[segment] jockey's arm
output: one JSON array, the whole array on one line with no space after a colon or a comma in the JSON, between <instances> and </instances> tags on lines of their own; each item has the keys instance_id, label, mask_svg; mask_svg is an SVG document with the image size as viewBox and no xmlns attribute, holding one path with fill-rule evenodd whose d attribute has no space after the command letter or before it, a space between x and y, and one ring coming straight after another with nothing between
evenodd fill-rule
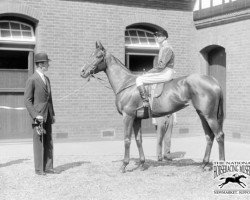
<instances>
[{"instance_id":1,"label":"jockey's arm","mask_svg":"<svg viewBox=\"0 0 250 200\"><path fill-rule=\"evenodd\" d=\"M159 72L166 68L168 62L169 62L173 55L173 51L169 48L165 48L167 49L163 49L162 53L160 59L159 57L158 65L154 66L151 70L147 71L151 73L158 72Z\"/></svg>"}]
</instances>

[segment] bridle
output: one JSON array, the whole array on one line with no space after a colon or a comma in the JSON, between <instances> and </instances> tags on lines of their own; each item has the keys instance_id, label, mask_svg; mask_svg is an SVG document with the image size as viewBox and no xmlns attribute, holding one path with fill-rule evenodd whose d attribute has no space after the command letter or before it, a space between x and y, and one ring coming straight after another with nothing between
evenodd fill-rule
<instances>
[{"instance_id":1,"label":"bridle","mask_svg":"<svg viewBox=\"0 0 250 200\"><path fill-rule=\"evenodd\" d=\"M88 64L88 66L86 70L91 66L94 66L93 69L92 68L89 72L89 77L92 77L97 80L100 84L109 89L113 89L110 87L102 84L101 81L105 83L109 83L107 81L101 78L96 76L95 73L94 73L98 66L96 65L95 67L94 62L96 61L92 61L92 62ZM100 59L103 60L103 63L106 63L106 58L105 56L106 52L101 50L102 55Z\"/></svg>"},{"instance_id":2,"label":"bridle","mask_svg":"<svg viewBox=\"0 0 250 200\"><path fill-rule=\"evenodd\" d=\"M94 65L95 61L96 60L91 61L93 62L87 63L88 66L85 71L88 71L86 70L90 68L88 67L94 66L89 72L90 76L92 76L93 75L95 70L97 69L97 64L96 66ZM105 51L102 51L101 49L102 57L101 55L102 59L100 59L104 61L102 62L105 62ZM93 54L90 56L91 57Z\"/></svg>"}]
</instances>

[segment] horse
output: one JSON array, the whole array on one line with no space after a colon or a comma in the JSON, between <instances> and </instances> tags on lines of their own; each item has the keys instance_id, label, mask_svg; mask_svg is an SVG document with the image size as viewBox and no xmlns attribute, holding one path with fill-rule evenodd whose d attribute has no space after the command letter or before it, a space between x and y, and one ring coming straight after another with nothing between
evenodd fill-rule
<instances>
[{"instance_id":1,"label":"horse","mask_svg":"<svg viewBox=\"0 0 250 200\"><path fill-rule=\"evenodd\" d=\"M234 183L238 183L240 186L244 188L244 186L245 186L247 185L239 180L242 178L246 178L246 176L242 175L238 175L234 174L233 177L221 178L219 179L221 180L225 179L225 182L220 184L221 185L217 185L221 188L225 185L230 182Z\"/></svg>"},{"instance_id":2,"label":"horse","mask_svg":"<svg viewBox=\"0 0 250 200\"><path fill-rule=\"evenodd\" d=\"M217 141L219 149L219 160L225 160L223 122L224 118L223 105L223 97L222 90L215 78L209 76L196 74L193 74L185 76L179 77L164 84L163 92L160 97L157 98L157 105L154 110L154 115L149 117L159 117L174 113L186 107L191 103L200 117L207 141L205 153L201 167L204 168L209 164L210 155L214 139L215 137ZM132 130L134 130L135 137L140 159L139 166L141 170L145 170L145 158L142 143L141 120L150 116L145 112L138 112L138 109L142 107L142 100L135 84L135 81L138 75L132 73L124 64L105 49L99 40L96 44L96 48L87 61L81 69L80 76L83 78L89 78L102 71L106 73L109 82L116 96L115 104L118 112L123 116L124 134L124 143L125 149L123 163L120 169L122 173L126 172L126 167L129 163L130 159L130 149Z\"/></svg>"}]
</instances>

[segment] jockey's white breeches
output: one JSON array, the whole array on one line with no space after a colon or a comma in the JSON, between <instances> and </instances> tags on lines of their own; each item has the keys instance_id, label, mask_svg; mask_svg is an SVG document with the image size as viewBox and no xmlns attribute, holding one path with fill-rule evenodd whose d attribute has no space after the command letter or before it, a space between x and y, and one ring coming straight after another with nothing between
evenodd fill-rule
<instances>
[{"instance_id":1,"label":"jockey's white breeches","mask_svg":"<svg viewBox=\"0 0 250 200\"><path fill-rule=\"evenodd\" d=\"M156 73L150 73L144 74L138 77L137 77L136 81L136 85L139 86L140 86L144 84L154 84L168 81L172 79L175 72L173 69L169 69L164 72Z\"/></svg>"}]
</instances>

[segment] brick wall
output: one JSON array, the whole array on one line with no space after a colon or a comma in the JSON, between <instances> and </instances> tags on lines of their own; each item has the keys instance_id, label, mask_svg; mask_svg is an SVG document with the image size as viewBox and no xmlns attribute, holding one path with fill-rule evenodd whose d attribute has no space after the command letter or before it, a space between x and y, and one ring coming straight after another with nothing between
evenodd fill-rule
<instances>
[{"instance_id":1,"label":"brick wall","mask_svg":"<svg viewBox=\"0 0 250 200\"><path fill-rule=\"evenodd\" d=\"M224 126L224 130L228 138L229 137L238 137L240 136L242 140L249 140L250 136L249 132L250 128L249 122L250 116L250 101L249 103L250 95L249 91L250 83L249 79L250 73L249 67L250 63L250 58L249 54L250 50L250 41L249 37L250 33L250 19L226 24L220 24L219 26L215 26L198 30L196 35L197 41L196 39L197 52L209 45L219 45L225 48L226 52L226 94L227 92L226 99L227 104L226 111L226 118ZM202 71L203 69L199 69Z\"/></svg>"},{"instance_id":2,"label":"brick wall","mask_svg":"<svg viewBox=\"0 0 250 200\"><path fill-rule=\"evenodd\" d=\"M99 40L103 43L104 47L123 62L125 57L124 38L124 32L127 26L136 23L148 23L157 25L167 30L170 36L169 40L174 48L176 55L176 69L178 76L190 74L199 70L198 65L197 54L195 46L195 35L196 31L192 19L192 12L174 10L152 9L146 7L134 6L136 7L96 3L92 3L89 1L65 1L53 0L55 1L44 0L40 1L36 0L16 0L14 5L17 7L23 5L39 11L38 19L39 21L36 31L37 40L36 51L44 51L48 53L52 60L50 69L48 74L52 84L52 90L57 122L54 126L54 134L61 134L66 133L70 137L82 137L86 139L102 139L101 134L101 130L108 130L113 129L116 133L116 138L123 137L123 132L122 117L117 113L114 102L115 98L113 92L107 89L93 79L85 88L85 80L80 77L79 73L81 67L95 48L95 41ZM200 121L193 108L188 108L177 113L179 126L176 126L174 131L178 134L180 129L184 130L188 129L191 134L202 132ZM100 77L106 79L105 74L99 74Z\"/></svg>"}]
</instances>

